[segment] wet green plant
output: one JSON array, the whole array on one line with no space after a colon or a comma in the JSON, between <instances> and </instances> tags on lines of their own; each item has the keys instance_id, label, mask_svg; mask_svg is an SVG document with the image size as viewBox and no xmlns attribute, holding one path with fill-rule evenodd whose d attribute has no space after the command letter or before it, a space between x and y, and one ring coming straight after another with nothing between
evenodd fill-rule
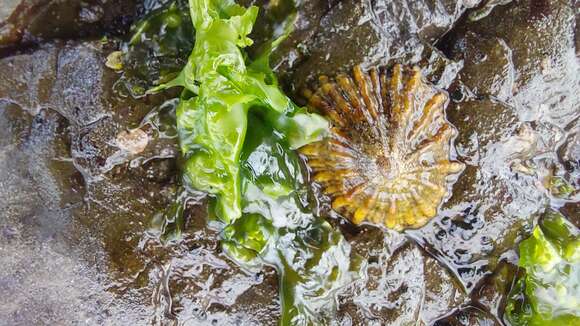
<instances>
[{"instance_id":1,"label":"wet green plant","mask_svg":"<svg viewBox=\"0 0 580 326\"><path fill-rule=\"evenodd\" d=\"M561 214L554 212L549 212L542 218L530 237L522 242L519 247L520 255L519 266L525 269L525 275L519 279L511 292L506 308L506 318L513 325L580 325L580 234L577 228L565 219Z\"/></svg>"},{"instance_id":2,"label":"wet green plant","mask_svg":"<svg viewBox=\"0 0 580 326\"><path fill-rule=\"evenodd\" d=\"M245 8L230 0L189 0L191 22L195 31L195 44L185 66L176 78L155 88L151 92L178 86L183 88L176 114L180 145L184 158L184 182L187 187L206 192L211 195L210 215L222 226L222 241L225 251L237 262L248 267L264 264L272 265L279 271L282 312L281 325L318 324L333 315L335 300L333 294L352 280L356 275L357 263L350 258L350 247L341 234L323 219L313 214L308 206L307 192L298 157L293 150L320 139L328 133L328 122L322 117L296 105L282 92L268 63L268 55L281 39L276 39L262 47L264 53L251 61L244 50L254 43L248 36L252 29L259 10L255 7ZM179 216L182 211L176 206L168 210L171 220L167 229L174 234L180 234Z\"/></svg>"}]
</instances>

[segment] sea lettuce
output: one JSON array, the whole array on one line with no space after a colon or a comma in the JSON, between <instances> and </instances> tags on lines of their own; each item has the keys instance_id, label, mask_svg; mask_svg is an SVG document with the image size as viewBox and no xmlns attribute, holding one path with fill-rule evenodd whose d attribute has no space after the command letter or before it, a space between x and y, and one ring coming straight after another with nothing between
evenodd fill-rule
<instances>
[{"instance_id":1,"label":"sea lettuce","mask_svg":"<svg viewBox=\"0 0 580 326\"><path fill-rule=\"evenodd\" d=\"M506 317L512 325L552 325L565 326L580 325L580 238L578 229L564 218L560 213L549 212L540 222L529 238L521 242L519 247L520 257L519 266L525 269L525 275L519 279L511 293L506 309Z\"/></svg>"},{"instance_id":2,"label":"sea lettuce","mask_svg":"<svg viewBox=\"0 0 580 326\"><path fill-rule=\"evenodd\" d=\"M241 158L243 197L242 201L243 213L242 217L224 229L223 243L227 253L240 263L249 265L266 264L276 267L280 276L280 290L282 313L280 325L307 325L328 323L336 311L334 294L358 276L358 259L350 256L350 247L339 231L332 228L330 224L310 211L307 201L307 192L297 154L289 148L287 141L268 124L266 118L252 110L249 115L249 123L255 127L248 130Z\"/></svg>"},{"instance_id":3,"label":"sea lettuce","mask_svg":"<svg viewBox=\"0 0 580 326\"><path fill-rule=\"evenodd\" d=\"M351 259L350 246L341 233L320 217L311 212L299 158L294 149L317 140L326 135L329 126L325 119L297 106L281 91L273 72L268 65L268 55L281 39L274 40L265 46L263 54L251 61L243 50L253 43L249 36L258 12L256 7L244 8L229 0L190 0L190 13L195 32L195 44L186 65L177 78L152 90L180 86L184 87L176 113L180 146L185 159L185 176L189 187L212 194L214 199L210 212L222 226L222 244L227 254L240 264L249 267L267 264L276 268L280 276L280 291L282 310L281 325L307 325L324 323L336 312L334 294L358 275L357 259ZM170 211L170 216L180 215L176 205Z\"/></svg>"},{"instance_id":4,"label":"sea lettuce","mask_svg":"<svg viewBox=\"0 0 580 326\"><path fill-rule=\"evenodd\" d=\"M175 86L183 86L185 90L177 111L177 121L182 151L187 156L186 175L194 188L216 195L216 215L227 224L241 217L241 196L240 155L248 126L247 117L249 108L261 111L269 122L288 142L290 148L296 148L320 138L327 132L328 124L325 119L296 106L280 89L274 76L261 62L247 64L247 57L241 50L253 43L249 36L258 12L258 7L243 8L232 1L189 0L191 18L195 31L195 45L186 65L177 78L152 90L154 91Z\"/></svg>"}]
</instances>

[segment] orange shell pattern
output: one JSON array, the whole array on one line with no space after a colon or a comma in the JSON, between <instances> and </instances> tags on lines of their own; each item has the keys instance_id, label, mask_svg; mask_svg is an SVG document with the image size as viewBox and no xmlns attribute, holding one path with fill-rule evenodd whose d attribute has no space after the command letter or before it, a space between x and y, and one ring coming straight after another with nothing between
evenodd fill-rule
<instances>
[{"instance_id":1,"label":"orange shell pattern","mask_svg":"<svg viewBox=\"0 0 580 326\"><path fill-rule=\"evenodd\" d=\"M445 118L446 94L423 82L420 70L416 68L408 69L396 64L389 75L384 69L365 72L359 67L354 68L353 78L341 74L333 81L322 75L318 90L305 92L310 107L327 116L333 125L330 136L320 141L305 146L300 149L313 173L313 180L321 185L324 193L332 198L332 208L357 224L366 221L381 224L396 230L421 227L437 214L438 207L449 193L451 187L464 167L462 163L450 161L450 150L457 131Z\"/></svg>"}]
</instances>

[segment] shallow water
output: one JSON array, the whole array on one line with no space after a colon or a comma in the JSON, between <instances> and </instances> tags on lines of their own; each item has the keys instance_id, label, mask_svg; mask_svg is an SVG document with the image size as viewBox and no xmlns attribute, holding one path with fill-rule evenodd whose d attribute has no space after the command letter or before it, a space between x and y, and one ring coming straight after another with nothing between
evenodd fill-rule
<instances>
[{"instance_id":1,"label":"shallow water","mask_svg":"<svg viewBox=\"0 0 580 326\"><path fill-rule=\"evenodd\" d=\"M85 26L76 19L55 21L66 34L22 34L34 36L1 44L6 50L0 64L0 208L0 324L13 325L47 324L96 324L273 325L279 318L278 278L274 268L241 269L220 250L218 226L207 223L207 199L202 193L184 193L179 184L177 139L173 124L176 93L134 98L124 87L124 76L104 66L108 54L120 46L113 34L126 33L129 22L164 3L123 1L121 13L110 12L112 21L123 22L118 29L103 28L100 21ZM337 293L339 312L332 323L339 325L377 324L502 325L503 302L515 275L515 246L548 208L559 210L575 224L580 225L579 193L561 197L550 183L556 175L578 189L580 181L580 87L577 12L572 1L517 1L493 7L487 15L470 15L479 1L343 1L306 1L298 7L297 29L275 54L275 66L287 91L301 102L300 92L319 75L349 71L354 63L368 66L398 62L421 65L430 81L449 92L451 97L446 116L458 129L457 158L467 165L439 215L423 228L399 233L370 225L355 228L330 210L328 200L315 189L312 198L314 210L342 231L351 247L351 255L364 258L363 277ZM159 233L173 225L160 224L158 216L178 197L185 203L185 226L180 240L164 243ZM140 128L147 145L143 150L129 151L118 142L121 132ZM273 14L263 22L275 24L277 16ZM36 30L41 26L44 18L36 21Z\"/></svg>"}]
</instances>

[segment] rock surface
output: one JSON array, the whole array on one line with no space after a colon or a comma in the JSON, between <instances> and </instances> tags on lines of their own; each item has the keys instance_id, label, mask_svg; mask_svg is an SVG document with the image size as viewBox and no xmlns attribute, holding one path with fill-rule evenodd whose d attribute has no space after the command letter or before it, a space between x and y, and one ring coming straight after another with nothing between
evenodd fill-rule
<instances>
[{"instance_id":1,"label":"rock surface","mask_svg":"<svg viewBox=\"0 0 580 326\"><path fill-rule=\"evenodd\" d=\"M550 205L560 207L564 202L551 196L546 185L546 177L554 174L560 176L578 189L578 169L571 167L577 159L561 157L558 153L579 131L574 127L580 116L580 99L576 95L580 90L580 62L575 55L574 32L574 12L568 3L560 1L514 1L509 4L495 7L490 14L476 21L464 20L439 42L438 46L453 60L463 60L464 66L450 90L453 100L447 110L448 118L460 131L456 142L458 159L466 164L467 168L454 187L454 194L444 207L441 218L412 235L425 242L426 247L433 248L457 271L460 278L468 288L472 288L484 274L493 270L500 258L514 258L513 246L528 233L535 219Z\"/></svg>"},{"instance_id":2,"label":"rock surface","mask_svg":"<svg viewBox=\"0 0 580 326\"><path fill-rule=\"evenodd\" d=\"M356 64L362 64L364 68L396 62L408 64L414 64L429 58L432 54L431 44L449 30L467 8L475 7L481 1L450 1L446 0L396 1L381 0L369 1L347 0L343 1L307 1L298 10L298 17L295 26L296 30L279 48L274 54L273 64L281 78L287 85L288 89L300 92L311 82L320 75L334 76L338 73L348 73Z\"/></svg>"},{"instance_id":3,"label":"rock surface","mask_svg":"<svg viewBox=\"0 0 580 326\"><path fill-rule=\"evenodd\" d=\"M217 320L222 324L271 324L279 315L276 274L270 269L259 271L243 271L221 253L218 234L206 227L204 201L192 198L186 211L189 222L185 239L178 243L163 245L156 234L160 232L152 222L155 215L161 213L169 206L177 192L176 149L175 132L161 120L170 119L175 100L163 104L163 97L151 97L139 100L123 97L112 91L120 76L103 66L107 51L100 42L56 42L29 54L17 55L0 60L0 119L2 138L0 153L0 205L4 210L0 224L0 312L2 324L25 325L41 323L69 325L82 323L119 325L126 324L166 323L178 318L192 325L209 324ZM132 153L120 147L116 141L119 134L137 127L147 133L149 141L140 153Z\"/></svg>"},{"instance_id":4,"label":"rock surface","mask_svg":"<svg viewBox=\"0 0 580 326\"><path fill-rule=\"evenodd\" d=\"M138 9L143 7L138 0L22 0L18 1L10 0L3 0L0 12L0 54L25 45L32 46L38 42L56 39L65 39L102 36L106 34L121 34L125 33L133 20L139 14Z\"/></svg>"}]
</instances>

